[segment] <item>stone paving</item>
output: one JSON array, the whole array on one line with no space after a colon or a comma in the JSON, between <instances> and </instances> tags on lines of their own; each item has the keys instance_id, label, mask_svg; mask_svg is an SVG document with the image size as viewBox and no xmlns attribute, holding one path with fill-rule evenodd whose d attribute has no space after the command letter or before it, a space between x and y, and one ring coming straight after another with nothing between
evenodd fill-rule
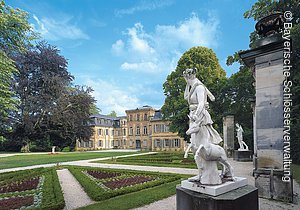
<instances>
[{"instance_id":1,"label":"stone paving","mask_svg":"<svg viewBox=\"0 0 300 210\"><path fill-rule=\"evenodd\" d=\"M82 187L72 174L70 172L68 169L60 169L62 170L57 170L59 181L61 185L65 201L65 206L64 210L70 210L89 205L95 203L95 202L90 199L90 198L85 192Z\"/></svg>"},{"instance_id":2,"label":"stone paving","mask_svg":"<svg viewBox=\"0 0 300 210\"><path fill-rule=\"evenodd\" d=\"M100 158L87 160L64 162L60 165L70 165L85 166L96 167L109 168L124 169L137 170L150 171L163 172L185 174L196 175L198 170L197 169L175 168L164 167L144 166L124 165L116 164L90 163L98 160L106 160L112 157L108 157L104 158ZM255 186L254 185L254 178L252 175L253 166L252 162L239 162L235 161L229 158L229 161L232 165L236 176L246 177L248 180L248 184ZM290 210L300 210L300 204L288 204L271 200L259 198L259 205L261 210L283 210L281 209ZM153 203L137 209L135 210L147 210L154 209L167 210L171 210L176 209L176 195L170 197ZM41 165L24 167L0 170L0 173L11 171L22 170L41 167L51 167L57 164L45 164ZM300 188L299 184L294 181L294 194L299 195L300 193ZM154 152L150 152L148 153L143 153L119 156L114 158L142 155L156 153ZM78 188L78 191L82 191L82 189Z\"/></svg>"}]
</instances>

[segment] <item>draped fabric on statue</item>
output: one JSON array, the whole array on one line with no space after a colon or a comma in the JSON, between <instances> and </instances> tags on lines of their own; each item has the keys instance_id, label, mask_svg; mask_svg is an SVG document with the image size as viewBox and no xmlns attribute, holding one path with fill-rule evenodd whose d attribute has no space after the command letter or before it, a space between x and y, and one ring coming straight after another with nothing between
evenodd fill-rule
<instances>
[{"instance_id":1,"label":"draped fabric on statue","mask_svg":"<svg viewBox=\"0 0 300 210\"><path fill-rule=\"evenodd\" d=\"M202 82L198 81L194 83L192 87L187 85L185 90L184 97L188 102L190 106L190 116L197 115L198 117L197 121L199 121L199 125L201 130L203 129L203 131L207 130L209 134L209 137L208 142L215 144L219 144L222 140L222 139L216 130L212 127L213 122L210 115L208 111L208 107L207 96L212 97L214 97L212 95ZM195 90L200 86L201 86L205 89L204 102L204 106L200 113L196 113L198 105L199 104L193 104L189 101L194 93L195 95Z\"/></svg>"}]
</instances>

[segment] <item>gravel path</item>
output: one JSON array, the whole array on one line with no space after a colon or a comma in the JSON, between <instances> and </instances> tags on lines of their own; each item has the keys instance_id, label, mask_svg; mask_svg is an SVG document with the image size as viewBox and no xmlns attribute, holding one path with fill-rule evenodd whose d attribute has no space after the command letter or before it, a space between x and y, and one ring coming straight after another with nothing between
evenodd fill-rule
<instances>
[{"instance_id":1,"label":"gravel path","mask_svg":"<svg viewBox=\"0 0 300 210\"><path fill-rule=\"evenodd\" d=\"M79 183L75 178L70 172L68 169L63 169L61 170L57 170L58 177L61 185L66 205L64 209L65 210L70 210L89 205L94 203L85 192Z\"/></svg>"}]
</instances>

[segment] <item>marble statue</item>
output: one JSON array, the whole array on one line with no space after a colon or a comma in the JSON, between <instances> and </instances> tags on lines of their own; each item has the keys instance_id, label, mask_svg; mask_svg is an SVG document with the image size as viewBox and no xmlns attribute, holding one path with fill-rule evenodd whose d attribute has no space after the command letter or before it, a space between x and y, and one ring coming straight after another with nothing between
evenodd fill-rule
<instances>
[{"instance_id":1,"label":"marble statue","mask_svg":"<svg viewBox=\"0 0 300 210\"><path fill-rule=\"evenodd\" d=\"M187 84L184 94L184 98L188 101L190 112L188 116L190 120L189 124L189 128L186 133L191 136L189 146L185 153L186 158L189 150L192 149L195 161L199 172L197 178L189 181L198 181L202 184L216 185L222 183L222 178L231 179L233 178L233 169L227 159L224 149L218 145L222 140L219 134L212 126L213 122L208 111L209 106L207 98L214 102L215 98L205 85L200 80L196 78L196 68L193 69L186 69L183 74L185 80ZM218 173L217 162L220 162L223 166L223 171L221 175Z\"/></svg>"},{"instance_id":2,"label":"marble statue","mask_svg":"<svg viewBox=\"0 0 300 210\"><path fill-rule=\"evenodd\" d=\"M247 151L249 150L248 146L243 140L243 131L244 133L242 126L237 123L236 124L236 128L237 134L236 138L237 137L240 148L237 150L242 151Z\"/></svg>"}]
</instances>

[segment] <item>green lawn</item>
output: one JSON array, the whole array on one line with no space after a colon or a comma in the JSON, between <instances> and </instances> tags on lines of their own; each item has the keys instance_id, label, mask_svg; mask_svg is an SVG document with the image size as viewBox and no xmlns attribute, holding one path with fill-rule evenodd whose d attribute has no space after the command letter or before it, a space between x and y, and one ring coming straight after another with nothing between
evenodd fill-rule
<instances>
[{"instance_id":1,"label":"green lawn","mask_svg":"<svg viewBox=\"0 0 300 210\"><path fill-rule=\"evenodd\" d=\"M0 160L0 169L4 169L11 168L27 166L43 164L54 163L70 161L82 160L107 157L124 155L137 153L135 152L69 152L71 153L49 154L38 154L24 155L20 155L5 157L1 157Z\"/></svg>"},{"instance_id":2,"label":"green lawn","mask_svg":"<svg viewBox=\"0 0 300 210\"><path fill-rule=\"evenodd\" d=\"M94 161L97 162L102 163L119 164L132 165L153 166L168 167L189 168L197 168L192 155L189 155L188 159L183 159L184 153L182 152L159 152L159 153L140 156L138 157L126 157L122 158L105 160L101 161Z\"/></svg>"}]
</instances>

